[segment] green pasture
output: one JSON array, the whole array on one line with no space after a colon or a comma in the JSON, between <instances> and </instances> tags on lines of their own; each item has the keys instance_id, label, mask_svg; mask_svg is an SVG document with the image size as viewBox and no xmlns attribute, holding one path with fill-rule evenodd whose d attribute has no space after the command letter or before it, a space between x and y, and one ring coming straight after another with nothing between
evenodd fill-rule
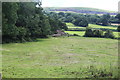
<instances>
[{"instance_id":1,"label":"green pasture","mask_svg":"<svg viewBox=\"0 0 120 80\"><path fill-rule=\"evenodd\" d=\"M118 77L117 62L118 64L118 41L113 39L97 38L74 37L58 37L56 38L52 37L54 38L42 39L37 39L39 40L35 42L17 43L3 44L2 47L2 62L3 60L2 68L2 72L3 78L95 78L99 77L104 78L114 78Z\"/></svg>"},{"instance_id":2,"label":"green pasture","mask_svg":"<svg viewBox=\"0 0 120 80\"><path fill-rule=\"evenodd\" d=\"M117 28L118 27L108 26L104 26L92 24L89 24L89 28L90 27L94 29L103 29L101 28L105 29L109 29L116 30ZM66 25L67 25L69 29L78 29L83 30L84 29L85 30L87 28L85 27L81 27L73 25L75 24L70 23L66 23ZM82 36L86 33L84 32L86 31L64 31L70 34L77 34L81 36ZM120 33L120 32L117 32L113 31L113 33L117 39L120 35L119 36ZM105 31L104 32L105 34Z\"/></svg>"},{"instance_id":3,"label":"green pasture","mask_svg":"<svg viewBox=\"0 0 120 80\"><path fill-rule=\"evenodd\" d=\"M117 27L109 26L104 26L93 24L89 24L88 26L95 29L110 29L117 30ZM82 29L86 29L86 27L75 26L75 25L71 23L67 23L65 24L69 27L67 28L77 28Z\"/></svg>"}]
</instances>

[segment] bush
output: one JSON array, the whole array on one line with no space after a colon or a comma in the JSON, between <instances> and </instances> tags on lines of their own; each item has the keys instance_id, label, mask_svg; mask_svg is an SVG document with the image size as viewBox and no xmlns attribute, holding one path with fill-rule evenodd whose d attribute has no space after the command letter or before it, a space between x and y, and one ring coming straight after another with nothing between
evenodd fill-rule
<instances>
[{"instance_id":1,"label":"bush","mask_svg":"<svg viewBox=\"0 0 120 80\"><path fill-rule=\"evenodd\" d=\"M112 31L111 30L107 30L104 35L105 38L110 38L114 39L115 37Z\"/></svg>"},{"instance_id":2,"label":"bush","mask_svg":"<svg viewBox=\"0 0 120 80\"><path fill-rule=\"evenodd\" d=\"M115 39L115 37L112 31L111 30L107 30L104 35L102 30L93 30L89 27L87 27L86 30L84 37L101 37L108 38Z\"/></svg>"},{"instance_id":3,"label":"bush","mask_svg":"<svg viewBox=\"0 0 120 80\"><path fill-rule=\"evenodd\" d=\"M94 30L93 32L93 36L96 37L103 37L103 31L101 30Z\"/></svg>"},{"instance_id":4,"label":"bush","mask_svg":"<svg viewBox=\"0 0 120 80\"><path fill-rule=\"evenodd\" d=\"M93 32L91 28L89 27L87 27L86 30L85 35L83 36L88 37L93 37Z\"/></svg>"},{"instance_id":5,"label":"bush","mask_svg":"<svg viewBox=\"0 0 120 80\"><path fill-rule=\"evenodd\" d=\"M118 26L117 29L118 32L120 32L120 26Z\"/></svg>"},{"instance_id":6,"label":"bush","mask_svg":"<svg viewBox=\"0 0 120 80\"><path fill-rule=\"evenodd\" d=\"M77 34L73 34L73 36L80 36Z\"/></svg>"}]
</instances>

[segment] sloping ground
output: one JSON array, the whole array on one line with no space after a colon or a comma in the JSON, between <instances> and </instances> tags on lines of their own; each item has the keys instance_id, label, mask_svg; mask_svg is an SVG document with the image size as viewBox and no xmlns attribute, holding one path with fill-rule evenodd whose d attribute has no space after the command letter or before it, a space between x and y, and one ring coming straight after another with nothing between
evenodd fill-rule
<instances>
[{"instance_id":1,"label":"sloping ground","mask_svg":"<svg viewBox=\"0 0 120 80\"><path fill-rule=\"evenodd\" d=\"M81 7L44 7L44 10L47 11L51 11L64 12L72 12L77 13L90 14L105 14L109 13L111 15L115 15L118 13L114 11L109 11L95 8Z\"/></svg>"},{"instance_id":2,"label":"sloping ground","mask_svg":"<svg viewBox=\"0 0 120 80\"><path fill-rule=\"evenodd\" d=\"M73 37L58 37L58 38L38 39L38 42L17 43L7 44L3 44L3 63L5 64L2 64L3 68L2 67L3 74L3 78L85 78L108 77L106 78L118 77L117 75L118 69L117 71L118 55L118 41L116 40L111 39L95 38L74 37Z\"/></svg>"}]
</instances>

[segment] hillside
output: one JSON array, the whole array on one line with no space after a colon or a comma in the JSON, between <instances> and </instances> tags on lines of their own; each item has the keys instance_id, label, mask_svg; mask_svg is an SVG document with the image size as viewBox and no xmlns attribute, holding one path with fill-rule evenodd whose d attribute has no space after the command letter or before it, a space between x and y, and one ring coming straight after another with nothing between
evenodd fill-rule
<instances>
[{"instance_id":1,"label":"hillside","mask_svg":"<svg viewBox=\"0 0 120 80\"><path fill-rule=\"evenodd\" d=\"M117 13L118 12L105 10L94 8L80 7L44 7L45 12L46 11L50 11L61 12L73 12L77 13L90 14L105 14L109 13L111 15L116 15Z\"/></svg>"}]
</instances>

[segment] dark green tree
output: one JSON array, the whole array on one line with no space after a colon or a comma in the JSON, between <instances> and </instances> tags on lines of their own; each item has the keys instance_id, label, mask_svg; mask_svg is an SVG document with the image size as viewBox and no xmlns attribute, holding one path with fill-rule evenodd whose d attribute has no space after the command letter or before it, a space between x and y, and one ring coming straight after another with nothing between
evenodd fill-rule
<instances>
[{"instance_id":1,"label":"dark green tree","mask_svg":"<svg viewBox=\"0 0 120 80\"><path fill-rule=\"evenodd\" d=\"M117 29L118 32L120 32L120 26L118 26Z\"/></svg>"},{"instance_id":2,"label":"dark green tree","mask_svg":"<svg viewBox=\"0 0 120 80\"><path fill-rule=\"evenodd\" d=\"M101 22L103 26L105 26L109 25L109 21L111 16L108 14L104 14L101 19Z\"/></svg>"},{"instance_id":3,"label":"dark green tree","mask_svg":"<svg viewBox=\"0 0 120 80\"><path fill-rule=\"evenodd\" d=\"M83 36L88 37L93 37L94 34L92 29L90 27L86 27L85 35Z\"/></svg>"},{"instance_id":4,"label":"dark green tree","mask_svg":"<svg viewBox=\"0 0 120 80\"><path fill-rule=\"evenodd\" d=\"M115 38L115 37L112 31L111 30L107 30L104 35L105 38L113 38L111 39Z\"/></svg>"},{"instance_id":5,"label":"dark green tree","mask_svg":"<svg viewBox=\"0 0 120 80\"><path fill-rule=\"evenodd\" d=\"M115 17L119 19L120 21L120 13L118 13Z\"/></svg>"},{"instance_id":6,"label":"dark green tree","mask_svg":"<svg viewBox=\"0 0 120 80\"><path fill-rule=\"evenodd\" d=\"M96 37L103 37L103 31L101 30L93 30L93 36Z\"/></svg>"},{"instance_id":7,"label":"dark green tree","mask_svg":"<svg viewBox=\"0 0 120 80\"><path fill-rule=\"evenodd\" d=\"M2 3L2 15L3 13L2 18L2 27L3 25L2 29L3 35L2 34L3 38L3 42L9 42L10 39L12 41L17 39L17 37L15 36L19 35L19 32L17 26L15 24L18 18L17 13L18 7L17 3L13 3L6 2Z\"/></svg>"}]
</instances>

